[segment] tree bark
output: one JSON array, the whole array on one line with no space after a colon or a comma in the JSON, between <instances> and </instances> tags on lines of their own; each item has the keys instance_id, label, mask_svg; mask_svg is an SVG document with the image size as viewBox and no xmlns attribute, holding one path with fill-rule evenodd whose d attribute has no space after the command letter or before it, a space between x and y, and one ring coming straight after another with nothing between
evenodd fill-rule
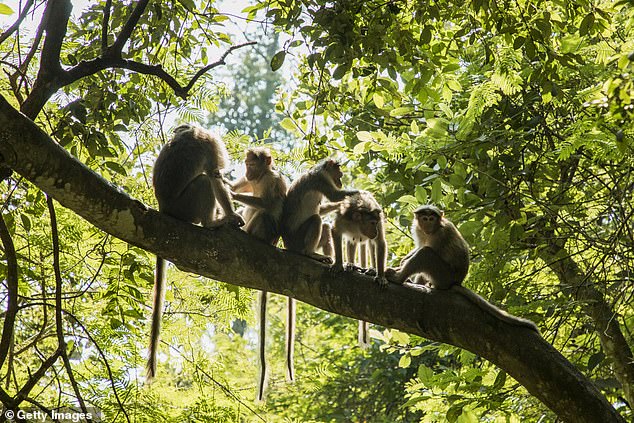
<instances>
[{"instance_id":1,"label":"tree bark","mask_svg":"<svg viewBox=\"0 0 634 423\"><path fill-rule=\"evenodd\" d=\"M495 319L462 296L451 291L437 291L409 285L391 285L383 290L368 276L356 273L333 274L326 265L257 241L242 231L228 227L210 230L179 221L163 215L133 199L79 162L28 119L0 97L0 156L11 168L66 207L72 210L102 230L131 244L155 253L177 265L180 269L241 286L283 294L331 312L393 328L463 348L482 356L506 371L562 419L570 423L625 422L591 382L536 332L529 329L511 326Z\"/></svg>"}]
</instances>

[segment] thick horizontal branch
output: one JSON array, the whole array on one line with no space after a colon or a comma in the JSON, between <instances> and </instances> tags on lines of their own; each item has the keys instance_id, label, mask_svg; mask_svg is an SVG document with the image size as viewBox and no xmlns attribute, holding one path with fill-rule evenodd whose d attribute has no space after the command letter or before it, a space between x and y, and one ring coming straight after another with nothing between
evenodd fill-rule
<instances>
[{"instance_id":1,"label":"thick horizontal branch","mask_svg":"<svg viewBox=\"0 0 634 423\"><path fill-rule=\"evenodd\" d=\"M82 164L57 144L44 132L0 97L0 156L17 172L62 204L104 231L132 244L157 254L173 262L181 269L222 281L290 296L325 310L465 348L489 360L506 371L564 420L577 423L622 422L621 418L591 382L536 332L529 329L511 326L493 318L460 295L450 291L429 291L411 286L390 285L387 289L378 288L371 277L355 273L332 274L327 266L298 255L258 242L240 230L224 227L213 231L169 218L131 198Z\"/></svg>"}]
</instances>

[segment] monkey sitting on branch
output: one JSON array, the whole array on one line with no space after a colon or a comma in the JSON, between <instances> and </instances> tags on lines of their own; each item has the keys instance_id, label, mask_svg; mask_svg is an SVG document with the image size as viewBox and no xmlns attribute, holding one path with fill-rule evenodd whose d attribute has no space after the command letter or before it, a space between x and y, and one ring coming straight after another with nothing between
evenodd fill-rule
<instances>
[{"instance_id":1,"label":"monkey sitting on branch","mask_svg":"<svg viewBox=\"0 0 634 423\"><path fill-rule=\"evenodd\" d=\"M245 225L242 217L234 211L229 192L223 181L220 171L228 164L228 155L224 143L202 128L185 124L175 128L173 137L161 150L153 168L153 184L160 211L177 219L210 228L216 228L222 225L229 224L240 226ZM156 376L156 363L165 286L166 261L157 256L153 298L153 305L150 340L148 351L147 374L148 380ZM223 211L223 218L216 220L217 203Z\"/></svg>"},{"instance_id":2,"label":"monkey sitting on branch","mask_svg":"<svg viewBox=\"0 0 634 423\"><path fill-rule=\"evenodd\" d=\"M343 190L341 179L343 175L338 162L328 159L316 165L293 182L289 188L284 205L282 218L281 233L286 249L302 254L325 263L332 263L331 257L316 253L317 248L322 247L326 255L331 251L329 226L322 224L322 220L320 215L323 211L320 206L324 197L333 202L340 202L348 196L358 193L357 190ZM294 299L289 297L287 322L286 343L287 380L294 381L294 341L295 303Z\"/></svg>"},{"instance_id":3,"label":"monkey sitting on branch","mask_svg":"<svg viewBox=\"0 0 634 423\"><path fill-rule=\"evenodd\" d=\"M410 276L417 275L416 283L427 282L432 288L444 290L453 289L483 310L496 318L512 325L526 327L538 332L538 328L532 321L514 316L496 307L475 293L461 285L467 274L469 266L469 248L467 243L454 225L444 217L444 213L435 206L424 205L414 211L415 217L411 228L416 246L401 262L399 268L388 268L385 273L387 278L394 283L403 284Z\"/></svg>"},{"instance_id":4,"label":"monkey sitting on branch","mask_svg":"<svg viewBox=\"0 0 634 423\"><path fill-rule=\"evenodd\" d=\"M242 214L246 223L243 229L248 233L269 244L275 245L279 239L283 205L287 192L287 184L284 178L274 169L272 155L268 148L259 147L245 150L245 163L246 171L245 176L232 185L232 198L246 206ZM259 367L257 400L263 402L267 383L266 336L267 291L260 291L258 312L259 324ZM245 192L251 192L253 195L246 195Z\"/></svg>"},{"instance_id":5,"label":"monkey sitting on branch","mask_svg":"<svg viewBox=\"0 0 634 423\"><path fill-rule=\"evenodd\" d=\"M383 221L384 215L381 207L371 193L367 191L359 191L358 193L348 197L343 201L338 203L332 229L332 235L334 243L335 261L331 268L335 271L351 270L355 268L354 264L357 249L359 245L359 259L358 264L365 270L368 250L370 254L370 259L375 275L374 280L380 287L386 287L388 282L384 275L387 256L387 251ZM363 321L359 321L359 343L363 348L369 344L368 323ZM343 242L346 243L348 265L343 265ZM321 210L328 210L327 205Z\"/></svg>"},{"instance_id":6,"label":"monkey sitting on branch","mask_svg":"<svg viewBox=\"0 0 634 423\"><path fill-rule=\"evenodd\" d=\"M343 175L339 163L330 159L318 164L295 180L290 186L284 206L282 225L282 236L286 249L303 254L322 262L331 263L332 259L327 256L315 253L322 239L322 221L320 214L324 213L320 206L324 197L333 202L341 202L348 196L358 193L357 190L343 190L341 179Z\"/></svg>"}]
</instances>

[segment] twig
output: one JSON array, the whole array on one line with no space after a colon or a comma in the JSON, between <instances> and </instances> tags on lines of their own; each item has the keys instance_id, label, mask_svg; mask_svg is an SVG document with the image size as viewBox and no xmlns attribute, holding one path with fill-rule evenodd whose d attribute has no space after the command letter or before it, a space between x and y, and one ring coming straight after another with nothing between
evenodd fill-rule
<instances>
[{"instance_id":1,"label":"twig","mask_svg":"<svg viewBox=\"0 0 634 423\"><path fill-rule=\"evenodd\" d=\"M5 361L13 338L13 334L18 307L18 267L16 253L12 238L8 229L3 215L0 215L0 238L2 241L7 260L7 275L6 279L7 283L7 309L4 320L2 335L0 342L0 369Z\"/></svg>"},{"instance_id":2,"label":"twig","mask_svg":"<svg viewBox=\"0 0 634 423\"><path fill-rule=\"evenodd\" d=\"M67 345L64 338L62 312L62 281L60 261L59 234L58 234L56 214L52 197L47 195L46 198L51 224L53 251L53 263L55 279L55 309L56 331L59 347L61 351L61 356L72 387L80 407L84 414L88 415L88 411L74 376L72 367L69 360L67 350ZM93 419L87 419L90 421Z\"/></svg>"}]
</instances>

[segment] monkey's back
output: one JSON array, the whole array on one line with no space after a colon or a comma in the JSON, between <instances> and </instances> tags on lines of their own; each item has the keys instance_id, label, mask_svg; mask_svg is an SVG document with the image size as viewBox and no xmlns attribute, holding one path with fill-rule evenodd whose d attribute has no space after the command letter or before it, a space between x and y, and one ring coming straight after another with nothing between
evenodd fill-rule
<instances>
[{"instance_id":1,"label":"monkey's back","mask_svg":"<svg viewBox=\"0 0 634 423\"><path fill-rule=\"evenodd\" d=\"M324 183L320 174L311 170L301 176L290 185L283 207L282 220L282 235L293 232L305 221L311 216L319 213L319 206L324 196L318 189L320 184Z\"/></svg>"},{"instance_id":2,"label":"monkey's back","mask_svg":"<svg viewBox=\"0 0 634 423\"><path fill-rule=\"evenodd\" d=\"M228 160L228 155L224 143L202 128L186 125L182 125L175 130L175 136L161 149L154 166L153 181L155 192L160 207L162 203L177 199L190 182L203 173L212 177L214 173L226 167Z\"/></svg>"}]
</instances>

